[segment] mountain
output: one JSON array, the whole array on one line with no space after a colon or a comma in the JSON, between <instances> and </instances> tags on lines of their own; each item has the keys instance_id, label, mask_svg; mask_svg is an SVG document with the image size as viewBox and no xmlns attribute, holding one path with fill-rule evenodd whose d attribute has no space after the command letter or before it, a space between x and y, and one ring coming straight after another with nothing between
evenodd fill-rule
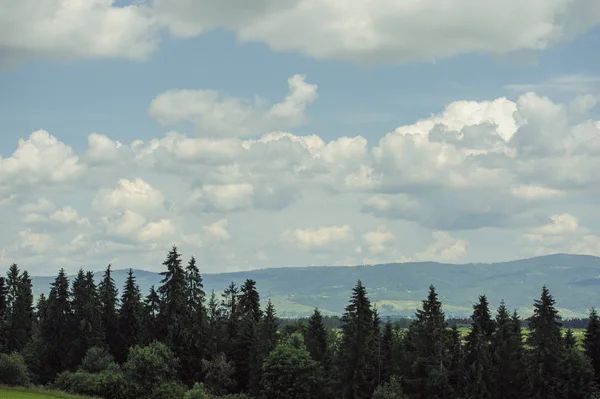
<instances>
[{"instance_id":1,"label":"mountain","mask_svg":"<svg viewBox=\"0 0 600 399\"><path fill-rule=\"evenodd\" d=\"M399 263L348 267L335 266L274 268L232 273L208 274L203 275L207 296L213 288L218 296L232 280L239 285L247 278L255 279L262 299L271 298L280 316L289 317L309 315L316 306L326 313L338 314L343 312L356 281L360 278L367 288L371 300L376 303L381 314L411 316L426 296L430 283L435 286L443 303L447 316L463 317L472 314L472 305L480 294L486 294L491 304L496 307L503 298L510 309L516 309L525 315L530 313L534 299L538 298L543 285L547 285L554 296L564 318L587 316L589 309L594 306L600 306L600 258L586 255L558 254L506 262L494 263L449 264L432 262ZM145 294L152 285L159 285L161 278L160 274L141 270L134 270L138 283ZM33 277L34 294L47 293L54 277ZM113 270L117 287L123 287L127 270ZM100 280L102 272L97 272L96 281Z\"/></svg>"}]
</instances>

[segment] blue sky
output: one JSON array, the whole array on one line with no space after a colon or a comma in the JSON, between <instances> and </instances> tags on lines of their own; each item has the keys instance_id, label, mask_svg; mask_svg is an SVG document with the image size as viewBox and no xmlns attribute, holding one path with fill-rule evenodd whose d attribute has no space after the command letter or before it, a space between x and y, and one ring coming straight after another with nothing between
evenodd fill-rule
<instances>
[{"instance_id":1,"label":"blue sky","mask_svg":"<svg viewBox=\"0 0 600 399\"><path fill-rule=\"evenodd\" d=\"M24 23L0 28L0 123L0 218L6 227L0 237L0 262L16 262L40 274L53 274L61 265L72 271L81 266L98 269L110 261L121 267L156 269L171 244L178 244L186 255L196 255L210 272L288 265L355 264L413 260L460 262L505 260L554 252L600 253L600 221L596 215L597 169L600 164L600 108L596 106L599 84L600 6L590 1L525 5L519 18L510 18L519 2L491 2L488 10L470 7L467 0L454 0L449 10L438 10L433 2L402 8L380 2L376 12L364 2L315 1L249 2L243 13L205 2L156 0L122 9L123 4L95 0L80 8L69 2L48 1L46 9L31 11L25 0L3 16ZM270 106L285 103L277 112Z\"/></svg>"}]
</instances>

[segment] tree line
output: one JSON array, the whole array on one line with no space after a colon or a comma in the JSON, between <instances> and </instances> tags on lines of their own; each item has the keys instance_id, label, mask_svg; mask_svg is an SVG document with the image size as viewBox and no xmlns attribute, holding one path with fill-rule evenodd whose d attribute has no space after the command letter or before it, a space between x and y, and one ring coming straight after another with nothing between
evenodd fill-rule
<instances>
[{"instance_id":1,"label":"tree line","mask_svg":"<svg viewBox=\"0 0 600 399\"><path fill-rule=\"evenodd\" d=\"M293 322L279 320L271 300L263 307L255 281L247 279L239 287L233 282L219 295L205 293L201 274L193 256L185 266L177 249L173 247L166 257L160 285L143 296L130 269L120 296L109 267L97 285L92 272L79 271L71 282L61 269L46 296L42 294L35 305L30 275L14 264L10 267L5 278L0 276L0 384L45 385L75 393L111 399L149 398L162 399L237 398L276 399L333 398L356 399L430 399L510 399L514 398L567 399L600 397L600 318L593 308L586 322L583 343L578 343L570 329L565 332L553 298L547 287L543 287L540 298L535 300L533 315L525 320L501 303L493 316L485 295L481 295L473 306L468 332L463 336L455 323L449 323L433 285L413 320L382 320L360 280L354 288L344 314L338 321L322 315L317 308L309 318ZM523 321L527 323L527 334L522 328Z\"/></svg>"}]
</instances>

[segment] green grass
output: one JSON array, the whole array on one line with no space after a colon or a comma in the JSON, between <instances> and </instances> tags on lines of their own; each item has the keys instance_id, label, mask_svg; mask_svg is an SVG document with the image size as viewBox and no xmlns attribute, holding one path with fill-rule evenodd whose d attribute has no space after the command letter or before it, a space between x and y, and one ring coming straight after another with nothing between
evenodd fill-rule
<instances>
[{"instance_id":1,"label":"green grass","mask_svg":"<svg viewBox=\"0 0 600 399\"><path fill-rule=\"evenodd\" d=\"M36 388L8 387L0 386L0 399L91 399L93 398L63 393L65 392L54 391Z\"/></svg>"}]
</instances>

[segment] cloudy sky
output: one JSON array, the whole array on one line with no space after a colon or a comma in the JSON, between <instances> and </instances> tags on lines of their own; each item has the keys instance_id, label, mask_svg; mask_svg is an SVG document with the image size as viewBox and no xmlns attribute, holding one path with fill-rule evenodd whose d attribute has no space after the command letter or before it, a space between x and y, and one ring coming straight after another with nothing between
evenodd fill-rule
<instances>
[{"instance_id":1,"label":"cloudy sky","mask_svg":"<svg viewBox=\"0 0 600 399\"><path fill-rule=\"evenodd\" d=\"M102 0L0 0L0 231L0 269L15 261L34 274L54 275L61 266L71 273L80 267L100 269L110 262L117 268L157 269L172 244L178 245L186 258L195 254L205 272L235 271L277 266L370 264L399 261L490 262L559 252L600 254L600 105L600 3L596 0L447 0L392 1L386 0L169 0L128 1Z\"/></svg>"}]
</instances>

